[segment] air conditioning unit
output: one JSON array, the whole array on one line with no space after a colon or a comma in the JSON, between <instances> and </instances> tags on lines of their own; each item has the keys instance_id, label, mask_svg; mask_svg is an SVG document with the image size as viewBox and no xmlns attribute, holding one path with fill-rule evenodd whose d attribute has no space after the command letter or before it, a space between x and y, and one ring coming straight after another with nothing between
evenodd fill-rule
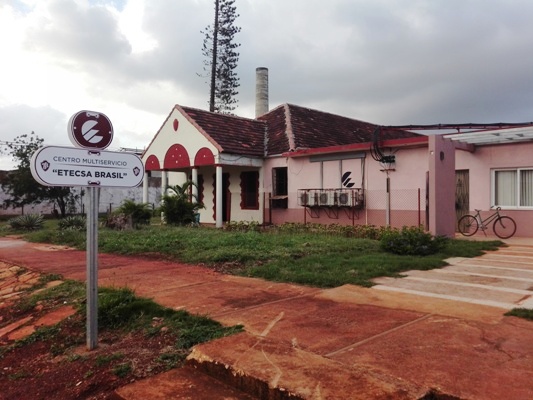
<instances>
[{"instance_id":1,"label":"air conditioning unit","mask_svg":"<svg viewBox=\"0 0 533 400\"><path fill-rule=\"evenodd\" d=\"M311 206L311 207L320 205L319 204L319 194L318 192L313 190L308 190L310 191L301 191L299 194L299 205L304 206Z\"/></svg>"},{"instance_id":2,"label":"air conditioning unit","mask_svg":"<svg viewBox=\"0 0 533 400\"><path fill-rule=\"evenodd\" d=\"M341 190L340 191L336 191L335 193L337 200L337 205L343 207L352 206L352 202L353 200L351 191L347 191Z\"/></svg>"},{"instance_id":3,"label":"air conditioning unit","mask_svg":"<svg viewBox=\"0 0 533 400\"><path fill-rule=\"evenodd\" d=\"M319 205L322 206L334 206L335 204L334 191L329 191L323 190L319 192Z\"/></svg>"}]
</instances>

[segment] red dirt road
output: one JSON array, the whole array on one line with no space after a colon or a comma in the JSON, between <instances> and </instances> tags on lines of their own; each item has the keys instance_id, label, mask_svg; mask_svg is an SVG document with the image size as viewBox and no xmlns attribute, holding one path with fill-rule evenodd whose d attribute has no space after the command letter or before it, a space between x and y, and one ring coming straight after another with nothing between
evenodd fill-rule
<instances>
[{"instance_id":1,"label":"red dirt road","mask_svg":"<svg viewBox=\"0 0 533 400\"><path fill-rule=\"evenodd\" d=\"M460 399L533 399L533 323L512 317L504 317L502 309L441 299L426 298L403 293L392 293L350 286L326 290L220 274L205 268L155 260L101 254L99 260L99 285L127 286L135 290L138 295L149 297L166 306L206 315L228 325L243 324L247 332L196 347L190 358L191 365L201 368L203 363L213 360L237 376L239 373L267 383L270 388L280 388L302 398L346 399L399 398L412 399L421 398L432 389ZM28 243L0 238L0 261L42 272L62 274L65 278L85 280L85 252ZM128 400L141 399L148 393L155 400L153 387L164 375L123 388L117 393Z\"/></svg>"}]
</instances>

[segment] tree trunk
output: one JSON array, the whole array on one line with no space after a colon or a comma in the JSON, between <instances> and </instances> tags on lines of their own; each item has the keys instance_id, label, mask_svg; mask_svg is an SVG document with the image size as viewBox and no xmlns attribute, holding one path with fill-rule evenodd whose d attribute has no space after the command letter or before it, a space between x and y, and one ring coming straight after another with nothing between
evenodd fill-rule
<instances>
[{"instance_id":1,"label":"tree trunk","mask_svg":"<svg viewBox=\"0 0 533 400\"><path fill-rule=\"evenodd\" d=\"M215 89L216 81L217 59L218 43L219 17L219 0L215 0L215 18L213 32L213 49L211 71L211 77L210 100L209 104L210 106L210 111L213 112L215 111Z\"/></svg>"}]
</instances>

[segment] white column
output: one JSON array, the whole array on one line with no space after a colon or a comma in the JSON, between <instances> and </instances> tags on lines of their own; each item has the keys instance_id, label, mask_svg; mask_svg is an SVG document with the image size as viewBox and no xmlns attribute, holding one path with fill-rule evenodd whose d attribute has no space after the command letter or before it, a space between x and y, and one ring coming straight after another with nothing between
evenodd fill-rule
<instances>
[{"instance_id":1,"label":"white column","mask_svg":"<svg viewBox=\"0 0 533 400\"><path fill-rule=\"evenodd\" d=\"M223 173L222 166L218 165L216 167L216 204L216 228L223 228L223 217L222 219L223 214L222 210L223 206L223 185L222 179Z\"/></svg>"},{"instance_id":2,"label":"white column","mask_svg":"<svg viewBox=\"0 0 533 400\"><path fill-rule=\"evenodd\" d=\"M143 193L142 202L144 203L148 203L149 199L148 198L149 180L149 172L147 171L146 170L144 174L143 185Z\"/></svg>"},{"instance_id":3,"label":"white column","mask_svg":"<svg viewBox=\"0 0 533 400\"><path fill-rule=\"evenodd\" d=\"M193 167L192 170L192 179L193 187L192 185L193 202L199 202L200 199L198 197L198 169L197 167Z\"/></svg>"},{"instance_id":4,"label":"white column","mask_svg":"<svg viewBox=\"0 0 533 400\"><path fill-rule=\"evenodd\" d=\"M166 190L168 185L168 174L166 170L162 170L161 173L161 194L162 196L166 194Z\"/></svg>"},{"instance_id":5,"label":"white column","mask_svg":"<svg viewBox=\"0 0 533 400\"><path fill-rule=\"evenodd\" d=\"M161 195L162 197L166 194L166 190L168 185L167 179L168 180L167 176L167 172L166 170L162 170L161 173ZM166 223L166 219L164 214L165 213L161 212L161 223L164 224Z\"/></svg>"}]
</instances>

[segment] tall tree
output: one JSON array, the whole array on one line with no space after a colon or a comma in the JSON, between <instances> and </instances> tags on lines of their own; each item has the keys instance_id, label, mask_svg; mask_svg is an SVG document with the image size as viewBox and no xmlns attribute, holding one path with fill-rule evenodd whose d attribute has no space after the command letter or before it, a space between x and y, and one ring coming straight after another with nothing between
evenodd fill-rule
<instances>
[{"instance_id":1,"label":"tall tree","mask_svg":"<svg viewBox=\"0 0 533 400\"><path fill-rule=\"evenodd\" d=\"M23 211L25 205L38 204L44 201L54 202L58 207L62 216L66 216L67 206L73 202L74 196L69 187L47 187L39 184L33 177L31 173L31 159L33 155L43 144L43 139L38 137L33 131L30 135L25 134L18 136L11 142L7 143L8 152L17 164L16 169L7 173L1 183L2 189L11 197L3 201L5 205L13 207L20 207Z\"/></svg>"},{"instance_id":2,"label":"tall tree","mask_svg":"<svg viewBox=\"0 0 533 400\"><path fill-rule=\"evenodd\" d=\"M239 53L236 51L240 44L234 41L235 35L241 31L241 28L234 25L234 23L239 14L236 13L235 0L215 0L215 17L213 25L208 25L202 33L204 34L204 40L202 49L202 53L205 57L204 64L204 72L210 79L210 91L209 108L211 112L231 113L236 107L238 93L237 89L240 85L238 76L235 72L239 58Z\"/></svg>"}]
</instances>

